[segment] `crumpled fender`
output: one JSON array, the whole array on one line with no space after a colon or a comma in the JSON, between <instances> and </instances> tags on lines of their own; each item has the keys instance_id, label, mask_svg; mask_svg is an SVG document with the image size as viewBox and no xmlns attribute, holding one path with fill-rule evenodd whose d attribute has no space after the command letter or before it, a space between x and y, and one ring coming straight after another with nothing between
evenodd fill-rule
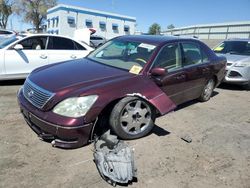
<instances>
[{"instance_id":1,"label":"crumpled fender","mask_svg":"<svg viewBox=\"0 0 250 188\"><path fill-rule=\"evenodd\" d=\"M171 111L175 109L176 107L175 103L161 90L159 86L157 86L155 82L146 76L142 75L138 75L138 76L127 79L114 85L113 82L111 85L103 86L103 90L98 91L102 94L97 93L100 98L94 105L85 117L85 122L90 122L95 120L96 118L106 106L116 100L121 99L128 96L136 96L142 98L147 101L156 108L160 115L164 115Z\"/></svg>"}]
</instances>

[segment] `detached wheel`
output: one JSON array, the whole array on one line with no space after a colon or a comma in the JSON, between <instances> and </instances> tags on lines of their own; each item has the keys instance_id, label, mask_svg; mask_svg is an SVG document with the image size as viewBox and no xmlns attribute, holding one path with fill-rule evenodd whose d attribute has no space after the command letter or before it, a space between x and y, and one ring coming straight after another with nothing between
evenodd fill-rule
<instances>
[{"instance_id":1,"label":"detached wheel","mask_svg":"<svg viewBox=\"0 0 250 188\"><path fill-rule=\"evenodd\" d=\"M215 86L215 82L214 79L210 79L205 86L202 92L200 97L199 98L200 101L204 102L209 100L213 92Z\"/></svg>"},{"instance_id":2,"label":"detached wheel","mask_svg":"<svg viewBox=\"0 0 250 188\"><path fill-rule=\"evenodd\" d=\"M139 98L135 97L126 97L119 101L114 107L111 113L109 122L112 130L121 138L124 139L134 139L142 137L148 134L152 129L154 125L155 117L155 109L154 109L145 101Z\"/></svg>"}]
</instances>

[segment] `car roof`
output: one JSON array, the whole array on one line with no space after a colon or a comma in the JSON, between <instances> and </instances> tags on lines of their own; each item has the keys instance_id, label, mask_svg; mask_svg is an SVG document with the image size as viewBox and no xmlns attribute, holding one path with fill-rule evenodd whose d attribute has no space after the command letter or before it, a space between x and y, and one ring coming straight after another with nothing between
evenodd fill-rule
<instances>
[{"instance_id":1,"label":"car roof","mask_svg":"<svg viewBox=\"0 0 250 188\"><path fill-rule=\"evenodd\" d=\"M197 39L191 38L187 38L180 36L173 36L155 35L127 35L123 36L117 37L119 39L133 41L139 42L152 44L157 46L164 43L179 40L190 40L197 41Z\"/></svg>"},{"instance_id":2,"label":"car roof","mask_svg":"<svg viewBox=\"0 0 250 188\"><path fill-rule=\"evenodd\" d=\"M250 42L250 39L248 38L232 38L225 41L243 41Z\"/></svg>"},{"instance_id":3,"label":"car roof","mask_svg":"<svg viewBox=\"0 0 250 188\"><path fill-rule=\"evenodd\" d=\"M60 35L59 35L44 33L40 33L36 34L30 33L25 34L26 37L37 36L48 36L61 37L63 38L74 39L66 36Z\"/></svg>"},{"instance_id":4,"label":"car roof","mask_svg":"<svg viewBox=\"0 0 250 188\"><path fill-rule=\"evenodd\" d=\"M83 42L84 44L90 46L84 42L70 37L61 35L59 35L44 33L33 34L27 33L29 34L25 34L25 36L21 39L25 39L30 37L39 36L37 37L41 36L45 36L58 37L69 39L70 39L77 42L82 44Z\"/></svg>"}]
</instances>

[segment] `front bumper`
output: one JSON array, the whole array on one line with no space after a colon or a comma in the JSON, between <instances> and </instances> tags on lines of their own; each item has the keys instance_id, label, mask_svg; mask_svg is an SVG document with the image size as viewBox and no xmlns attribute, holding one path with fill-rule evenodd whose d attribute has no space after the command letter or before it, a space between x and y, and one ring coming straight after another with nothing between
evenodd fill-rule
<instances>
[{"instance_id":1,"label":"front bumper","mask_svg":"<svg viewBox=\"0 0 250 188\"><path fill-rule=\"evenodd\" d=\"M236 67L230 66L232 67L227 67L226 70L227 72L225 77L223 81L223 82L228 83L236 84L240 85L244 85L249 83L250 81L250 67Z\"/></svg>"},{"instance_id":2,"label":"front bumper","mask_svg":"<svg viewBox=\"0 0 250 188\"><path fill-rule=\"evenodd\" d=\"M30 105L27 100L23 97L22 92L19 92L18 97L19 104L21 113L23 114L25 120L29 126L42 140L51 141L51 144L56 147L68 149L78 148L88 144L90 139L92 127L93 127L93 123L90 123L86 124L69 126L61 125L49 122L40 117L39 117L32 112L34 112L38 111L36 110L31 110L31 108L35 108ZM47 116L45 113L44 117Z\"/></svg>"}]
</instances>

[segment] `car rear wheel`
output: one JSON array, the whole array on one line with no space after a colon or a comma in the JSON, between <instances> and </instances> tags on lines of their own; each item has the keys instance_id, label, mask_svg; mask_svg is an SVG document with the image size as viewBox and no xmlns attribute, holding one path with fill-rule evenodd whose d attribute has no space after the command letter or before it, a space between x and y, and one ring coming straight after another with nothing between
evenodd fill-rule
<instances>
[{"instance_id":1,"label":"car rear wheel","mask_svg":"<svg viewBox=\"0 0 250 188\"><path fill-rule=\"evenodd\" d=\"M245 89L246 90L250 90L250 82L242 87Z\"/></svg>"},{"instance_id":2,"label":"car rear wheel","mask_svg":"<svg viewBox=\"0 0 250 188\"><path fill-rule=\"evenodd\" d=\"M210 99L213 92L215 86L215 82L214 79L210 79L205 86L202 92L200 97L199 98L200 101L204 102L209 100Z\"/></svg>"},{"instance_id":3,"label":"car rear wheel","mask_svg":"<svg viewBox=\"0 0 250 188\"><path fill-rule=\"evenodd\" d=\"M144 100L137 97L126 97L119 101L114 107L111 113L109 122L112 130L121 138L124 139L134 139L142 137L148 134L152 129L154 125L155 117L155 110L145 101Z\"/></svg>"}]
</instances>

